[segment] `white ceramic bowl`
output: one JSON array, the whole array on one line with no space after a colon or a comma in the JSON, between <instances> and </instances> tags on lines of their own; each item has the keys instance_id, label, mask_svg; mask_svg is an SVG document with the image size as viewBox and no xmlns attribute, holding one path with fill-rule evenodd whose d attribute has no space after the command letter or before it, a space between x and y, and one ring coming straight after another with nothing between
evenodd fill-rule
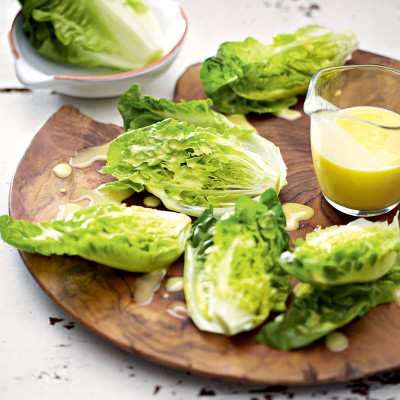
<instances>
[{"instance_id":1,"label":"white ceramic bowl","mask_svg":"<svg viewBox=\"0 0 400 400\"><path fill-rule=\"evenodd\" d=\"M132 71L117 73L113 69L84 67L75 65L58 63L41 55L31 47L29 40L22 31L24 19L21 12L16 16L9 33L9 39L15 59L15 69L17 77L24 86L31 89L42 88L48 88L60 93L73 96L88 98L101 98L119 96L127 90L134 83L144 86L161 74L172 64L180 49L187 31L187 19L181 7L174 0L146 0L152 6L154 12L160 23L164 41L165 55L157 61L142 68Z\"/></svg>"}]
</instances>

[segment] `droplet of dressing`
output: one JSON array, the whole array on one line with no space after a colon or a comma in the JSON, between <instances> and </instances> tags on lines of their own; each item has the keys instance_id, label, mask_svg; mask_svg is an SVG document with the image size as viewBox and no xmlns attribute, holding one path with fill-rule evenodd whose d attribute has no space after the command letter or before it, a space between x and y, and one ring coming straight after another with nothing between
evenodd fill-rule
<instances>
[{"instance_id":1,"label":"droplet of dressing","mask_svg":"<svg viewBox=\"0 0 400 400\"><path fill-rule=\"evenodd\" d=\"M394 290L394 300L397 306L400 307L400 288L398 288Z\"/></svg>"},{"instance_id":2,"label":"droplet of dressing","mask_svg":"<svg viewBox=\"0 0 400 400\"><path fill-rule=\"evenodd\" d=\"M135 302L142 304L147 304L151 301L156 290L159 288L166 271L164 270L158 270L150 273L146 273L136 278L135 282L135 286L136 290L135 290L133 298Z\"/></svg>"},{"instance_id":3,"label":"droplet of dressing","mask_svg":"<svg viewBox=\"0 0 400 400\"><path fill-rule=\"evenodd\" d=\"M143 201L144 205L148 207L157 207L161 204L161 200L155 196L146 196Z\"/></svg>"},{"instance_id":4,"label":"droplet of dressing","mask_svg":"<svg viewBox=\"0 0 400 400\"><path fill-rule=\"evenodd\" d=\"M167 313L174 317L181 319L186 319L188 318L188 314L186 304L182 302L178 301L170 304L170 305L167 309Z\"/></svg>"},{"instance_id":5,"label":"droplet of dressing","mask_svg":"<svg viewBox=\"0 0 400 400\"><path fill-rule=\"evenodd\" d=\"M65 188L60 188L59 191L60 193L65 194L67 191L67 189Z\"/></svg>"},{"instance_id":6,"label":"droplet of dressing","mask_svg":"<svg viewBox=\"0 0 400 400\"><path fill-rule=\"evenodd\" d=\"M287 108L280 111L272 113L278 117L289 121L293 121L296 120L301 117L302 113L297 110Z\"/></svg>"},{"instance_id":7,"label":"droplet of dressing","mask_svg":"<svg viewBox=\"0 0 400 400\"><path fill-rule=\"evenodd\" d=\"M299 222L310 219L314 216L314 210L310 207L303 205L295 203L285 203L282 207L284 213L286 218L286 231L296 231L299 227Z\"/></svg>"},{"instance_id":8,"label":"droplet of dressing","mask_svg":"<svg viewBox=\"0 0 400 400\"><path fill-rule=\"evenodd\" d=\"M54 175L61 179L65 179L69 177L71 175L72 171L72 167L69 165L65 163L60 163L54 167L53 170Z\"/></svg>"},{"instance_id":9,"label":"droplet of dressing","mask_svg":"<svg viewBox=\"0 0 400 400\"><path fill-rule=\"evenodd\" d=\"M333 332L329 334L328 334L325 339L325 345L329 350L333 352L337 352L344 351L348 346L349 342L347 337L343 334L339 332Z\"/></svg>"},{"instance_id":10,"label":"droplet of dressing","mask_svg":"<svg viewBox=\"0 0 400 400\"><path fill-rule=\"evenodd\" d=\"M107 153L111 142L109 142L99 146L95 146L78 150L76 154L70 161L70 165L76 168L86 168L93 164L94 162L99 161L107 161Z\"/></svg>"},{"instance_id":11,"label":"droplet of dressing","mask_svg":"<svg viewBox=\"0 0 400 400\"><path fill-rule=\"evenodd\" d=\"M166 287L167 291L174 292L180 291L183 290L183 277L172 277L168 279L166 283Z\"/></svg>"},{"instance_id":12,"label":"droplet of dressing","mask_svg":"<svg viewBox=\"0 0 400 400\"><path fill-rule=\"evenodd\" d=\"M313 287L310 284L302 282L300 282L296 284L293 289L293 293L296 297L300 297L304 295L313 291Z\"/></svg>"},{"instance_id":13,"label":"droplet of dressing","mask_svg":"<svg viewBox=\"0 0 400 400\"><path fill-rule=\"evenodd\" d=\"M341 95L342 91L339 89L337 90L336 91L334 94L335 97L337 97Z\"/></svg>"}]
</instances>

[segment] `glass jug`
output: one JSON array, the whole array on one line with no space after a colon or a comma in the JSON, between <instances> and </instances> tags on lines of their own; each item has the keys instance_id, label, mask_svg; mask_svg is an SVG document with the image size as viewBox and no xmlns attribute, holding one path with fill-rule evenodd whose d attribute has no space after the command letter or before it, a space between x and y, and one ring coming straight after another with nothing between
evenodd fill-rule
<instances>
[{"instance_id":1,"label":"glass jug","mask_svg":"<svg viewBox=\"0 0 400 400\"><path fill-rule=\"evenodd\" d=\"M305 113L311 117L311 145L314 168L323 196L334 207L340 211L350 215L367 217L382 214L396 207L400 202L400 71L390 67L375 65L351 65L323 69L317 72L311 80L304 106Z\"/></svg>"}]
</instances>

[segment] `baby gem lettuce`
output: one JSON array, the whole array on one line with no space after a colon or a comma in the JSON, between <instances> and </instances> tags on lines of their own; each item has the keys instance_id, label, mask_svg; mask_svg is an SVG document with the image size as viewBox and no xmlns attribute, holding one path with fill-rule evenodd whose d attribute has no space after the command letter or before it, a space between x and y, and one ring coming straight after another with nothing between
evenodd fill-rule
<instances>
[{"instance_id":1,"label":"baby gem lettuce","mask_svg":"<svg viewBox=\"0 0 400 400\"><path fill-rule=\"evenodd\" d=\"M184 289L187 306L192 319L199 329L231 336L240 332L251 330L265 321L271 310L282 311L286 308L285 303L290 289L289 276L280 269L275 260L289 244L289 237L285 229L285 218L278 198L273 190L269 189L261 197L260 202L244 197L236 202L235 210L220 217L213 215L212 207L204 212L192 226L185 250L184 281Z\"/></svg>"},{"instance_id":2,"label":"baby gem lettuce","mask_svg":"<svg viewBox=\"0 0 400 400\"><path fill-rule=\"evenodd\" d=\"M373 281L383 276L395 265L400 265L400 230L397 214L392 223L385 222L374 222L360 218L346 225L329 227L324 229L318 229L306 235L306 240L299 239L295 242L296 246L293 252L284 252L278 261L282 268L288 273L300 280L322 288L350 283L365 282Z\"/></svg>"},{"instance_id":3,"label":"baby gem lettuce","mask_svg":"<svg viewBox=\"0 0 400 400\"><path fill-rule=\"evenodd\" d=\"M41 54L58 62L88 66L97 66L113 68L123 70L132 70L140 68L158 59L163 55L162 36L159 23L150 6L141 0L40 0L20 0L23 15L25 20L23 28L24 32L28 37L33 48Z\"/></svg>"},{"instance_id":4,"label":"baby gem lettuce","mask_svg":"<svg viewBox=\"0 0 400 400\"><path fill-rule=\"evenodd\" d=\"M212 99L217 109L227 114L246 114L252 112L260 113L277 112L297 103L297 95L306 93L311 78L319 69L343 64L350 58L351 54L358 47L358 40L352 31L336 32L317 25L311 25L298 29L294 34L281 34L274 36L272 44L265 45L250 36L242 42L226 42L221 44L216 55L205 60L202 65L200 75L204 90L208 97Z\"/></svg>"},{"instance_id":5,"label":"baby gem lettuce","mask_svg":"<svg viewBox=\"0 0 400 400\"><path fill-rule=\"evenodd\" d=\"M273 145L275 152L268 151L265 147L259 146L259 153L251 150L255 145L249 138L248 132L236 126L221 132L213 128L203 128L173 119L165 119L160 122L127 132L111 142L107 155L107 163L102 172L115 176L118 180L130 182L135 190L145 189L159 198L167 208L193 216L198 216L212 204L215 213L220 215L234 206L235 201L244 196L257 197L271 187L277 193L286 182L286 169L278 149ZM270 156L267 160L264 152L268 152ZM254 134L263 141L260 136Z\"/></svg>"},{"instance_id":6,"label":"baby gem lettuce","mask_svg":"<svg viewBox=\"0 0 400 400\"><path fill-rule=\"evenodd\" d=\"M183 253L185 242L191 223L190 218L185 215L166 211L162 211L135 206L128 207L124 205L108 204L90 206L77 211L64 219L34 223L22 220L16 220L6 215L0 217L0 233L3 240L9 244L23 251L45 255L77 255L92 261L112 267L134 272L148 272L168 267Z\"/></svg>"},{"instance_id":7,"label":"baby gem lettuce","mask_svg":"<svg viewBox=\"0 0 400 400\"><path fill-rule=\"evenodd\" d=\"M178 103L172 101L164 98L155 98L145 95L141 95L139 85L135 84L130 87L121 97L118 104L118 108L123 119L125 132L144 127L169 118L190 124L200 128L213 128L219 134L223 135L226 133L238 141L243 148L259 155L269 164L274 168L279 177L279 191L286 183L286 166L282 158L279 148L271 142L258 134L248 123L245 128L234 123L224 115L215 111L211 108L213 104L211 99L201 100L182 101ZM239 115L235 115L235 120L243 116Z\"/></svg>"},{"instance_id":8,"label":"baby gem lettuce","mask_svg":"<svg viewBox=\"0 0 400 400\"><path fill-rule=\"evenodd\" d=\"M393 300L395 291L400 287L400 231L397 213L392 223L382 222L373 222L363 219L358 219L346 225L329 227L325 229L319 229L306 235L306 240L297 240L295 249L291 252L285 251L277 260L279 265L289 274L297 278L302 282L293 290L297 297L291 305L287 314L282 314L262 327L257 338L259 342L281 350L288 350L306 346L318 339L347 324L356 318L364 316L367 312L376 306Z\"/></svg>"},{"instance_id":9,"label":"baby gem lettuce","mask_svg":"<svg viewBox=\"0 0 400 400\"><path fill-rule=\"evenodd\" d=\"M400 266L394 266L386 275L375 281L364 283L342 285L331 287L325 291L307 284L309 288L304 288L290 307L287 315L281 314L272 321L262 327L257 338L259 342L271 347L282 350L289 350L304 347L347 324L356 318L361 317L377 305L392 301L394 297L394 291L400 287Z\"/></svg>"}]
</instances>

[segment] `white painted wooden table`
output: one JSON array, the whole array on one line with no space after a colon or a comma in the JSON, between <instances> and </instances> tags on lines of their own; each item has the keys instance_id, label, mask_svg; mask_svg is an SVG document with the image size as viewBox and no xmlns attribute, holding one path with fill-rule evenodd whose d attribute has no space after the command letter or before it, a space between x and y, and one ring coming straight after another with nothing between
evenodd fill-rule
<instances>
[{"instance_id":1,"label":"white painted wooden table","mask_svg":"<svg viewBox=\"0 0 400 400\"><path fill-rule=\"evenodd\" d=\"M221 400L304 399L400 399L400 371L356 382L318 387L264 387L222 382L159 366L127 353L104 341L76 323L47 297L32 278L23 264L16 250L0 241L0 400L105 399L179 399L186 400L199 398ZM353 29L359 38L361 49L400 59L400 0L394 0L200 0L180 0L189 20L189 30L183 49L175 63L165 75L142 89L143 93L154 96L172 98L176 80L188 66L213 54L221 42L228 40L242 40L248 35L267 43L275 32L294 32L298 27L311 23L319 23L338 30ZM17 0L0 0L0 215L8 212L8 193L13 173L19 160L40 126L61 106L67 104L76 106L82 112L99 121L123 124L116 107L118 99L86 100L63 96L46 90L25 91L15 76L7 35L11 22L19 7Z\"/></svg>"}]
</instances>

